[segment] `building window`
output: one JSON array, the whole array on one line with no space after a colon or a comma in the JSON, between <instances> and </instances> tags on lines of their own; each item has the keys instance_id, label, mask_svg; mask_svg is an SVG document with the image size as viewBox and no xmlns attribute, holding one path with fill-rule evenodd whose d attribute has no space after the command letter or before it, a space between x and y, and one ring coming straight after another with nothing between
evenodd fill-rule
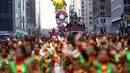
<instances>
[{"instance_id":1,"label":"building window","mask_svg":"<svg viewBox=\"0 0 130 73\"><path fill-rule=\"evenodd\" d=\"M103 23L103 21L104 20L100 19L100 23Z\"/></svg>"},{"instance_id":2,"label":"building window","mask_svg":"<svg viewBox=\"0 0 130 73\"><path fill-rule=\"evenodd\" d=\"M100 2L105 2L105 0L100 0Z\"/></svg>"},{"instance_id":3,"label":"building window","mask_svg":"<svg viewBox=\"0 0 130 73\"><path fill-rule=\"evenodd\" d=\"M89 12L90 15L92 15L92 12Z\"/></svg>"},{"instance_id":4,"label":"building window","mask_svg":"<svg viewBox=\"0 0 130 73\"><path fill-rule=\"evenodd\" d=\"M105 16L105 11L101 11L100 14L100 16Z\"/></svg>"},{"instance_id":5,"label":"building window","mask_svg":"<svg viewBox=\"0 0 130 73\"><path fill-rule=\"evenodd\" d=\"M100 12L100 16L102 16L102 12Z\"/></svg>"},{"instance_id":6,"label":"building window","mask_svg":"<svg viewBox=\"0 0 130 73\"><path fill-rule=\"evenodd\" d=\"M106 23L106 19L100 19L100 23Z\"/></svg>"},{"instance_id":7,"label":"building window","mask_svg":"<svg viewBox=\"0 0 130 73\"><path fill-rule=\"evenodd\" d=\"M18 5L18 8L22 7L21 6L21 1Z\"/></svg>"},{"instance_id":8,"label":"building window","mask_svg":"<svg viewBox=\"0 0 130 73\"><path fill-rule=\"evenodd\" d=\"M84 10L81 11L84 12Z\"/></svg>"},{"instance_id":9,"label":"building window","mask_svg":"<svg viewBox=\"0 0 130 73\"><path fill-rule=\"evenodd\" d=\"M106 23L106 19L103 19L103 22Z\"/></svg>"},{"instance_id":10,"label":"building window","mask_svg":"<svg viewBox=\"0 0 130 73\"><path fill-rule=\"evenodd\" d=\"M100 30L101 34L103 32L103 28L101 28Z\"/></svg>"},{"instance_id":11,"label":"building window","mask_svg":"<svg viewBox=\"0 0 130 73\"><path fill-rule=\"evenodd\" d=\"M84 20L84 18L81 19Z\"/></svg>"},{"instance_id":12,"label":"building window","mask_svg":"<svg viewBox=\"0 0 130 73\"><path fill-rule=\"evenodd\" d=\"M89 24L92 24L92 21L90 21Z\"/></svg>"},{"instance_id":13,"label":"building window","mask_svg":"<svg viewBox=\"0 0 130 73\"><path fill-rule=\"evenodd\" d=\"M81 7L84 8L84 6Z\"/></svg>"},{"instance_id":14,"label":"building window","mask_svg":"<svg viewBox=\"0 0 130 73\"><path fill-rule=\"evenodd\" d=\"M87 11L87 8L86 9Z\"/></svg>"},{"instance_id":15,"label":"building window","mask_svg":"<svg viewBox=\"0 0 130 73\"><path fill-rule=\"evenodd\" d=\"M105 12L104 11L102 16L105 16Z\"/></svg>"},{"instance_id":16,"label":"building window","mask_svg":"<svg viewBox=\"0 0 130 73\"><path fill-rule=\"evenodd\" d=\"M104 10L105 9L104 5L100 5L101 10Z\"/></svg>"},{"instance_id":17,"label":"building window","mask_svg":"<svg viewBox=\"0 0 130 73\"><path fill-rule=\"evenodd\" d=\"M84 14L81 15L84 16Z\"/></svg>"},{"instance_id":18,"label":"building window","mask_svg":"<svg viewBox=\"0 0 130 73\"><path fill-rule=\"evenodd\" d=\"M90 20L92 20L92 17L89 17Z\"/></svg>"},{"instance_id":19,"label":"building window","mask_svg":"<svg viewBox=\"0 0 130 73\"><path fill-rule=\"evenodd\" d=\"M81 3L84 4L84 2Z\"/></svg>"}]
</instances>

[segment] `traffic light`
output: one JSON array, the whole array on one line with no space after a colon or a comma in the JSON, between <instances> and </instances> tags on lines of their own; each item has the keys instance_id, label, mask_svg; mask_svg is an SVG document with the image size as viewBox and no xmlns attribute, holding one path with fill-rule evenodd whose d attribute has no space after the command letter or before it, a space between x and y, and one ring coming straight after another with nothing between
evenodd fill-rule
<instances>
[{"instance_id":1,"label":"traffic light","mask_svg":"<svg viewBox=\"0 0 130 73\"><path fill-rule=\"evenodd\" d=\"M128 16L128 21L130 21L130 16Z\"/></svg>"},{"instance_id":2,"label":"traffic light","mask_svg":"<svg viewBox=\"0 0 130 73\"><path fill-rule=\"evenodd\" d=\"M120 28L123 28L123 21L120 21Z\"/></svg>"},{"instance_id":3,"label":"traffic light","mask_svg":"<svg viewBox=\"0 0 130 73\"><path fill-rule=\"evenodd\" d=\"M130 16L126 16L126 21L130 21Z\"/></svg>"}]
</instances>

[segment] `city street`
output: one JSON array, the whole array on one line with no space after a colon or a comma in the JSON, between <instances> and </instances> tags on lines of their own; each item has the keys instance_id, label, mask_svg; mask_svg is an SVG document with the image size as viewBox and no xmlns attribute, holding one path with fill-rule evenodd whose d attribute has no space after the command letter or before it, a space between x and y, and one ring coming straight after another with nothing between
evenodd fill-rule
<instances>
[{"instance_id":1,"label":"city street","mask_svg":"<svg viewBox=\"0 0 130 73\"><path fill-rule=\"evenodd\" d=\"M0 73L130 73L130 0L0 0Z\"/></svg>"}]
</instances>

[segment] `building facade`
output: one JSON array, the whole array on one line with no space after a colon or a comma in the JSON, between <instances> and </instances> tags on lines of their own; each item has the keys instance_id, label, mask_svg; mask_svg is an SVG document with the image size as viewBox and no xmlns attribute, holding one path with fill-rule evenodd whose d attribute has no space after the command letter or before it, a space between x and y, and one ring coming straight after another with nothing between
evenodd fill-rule
<instances>
[{"instance_id":1,"label":"building facade","mask_svg":"<svg viewBox=\"0 0 130 73\"><path fill-rule=\"evenodd\" d=\"M14 29L13 25L14 27L13 20L13 10L12 12L13 8L13 4L12 6L13 0L0 0L0 35L4 35L4 34L8 35L9 34L13 34Z\"/></svg>"},{"instance_id":2,"label":"building facade","mask_svg":"<svg viewBox=\"0 0 130 73\"><path fill-rule=\"evenodd\" d=\"M87 33L88 32L92 32L93 30L93 1L91 0L81 0L81 23L85 24L86 29L85 32Z\"/></svg>"},{"instance_id":3,"label":"building facade","mask_svg":"<svg viewBox=\"0 0 130 73\"><path fill-rule=\"evenodd\" d=\"M38 25L40 25L40 0L27 0L27 11L26 9L27 17L27 25L28 23L27 27L28 33L31 35L35 35L37 31Z\"/></svg>"},{"instance_id":4,"label":"building facade","mask_svg":"<svg viewBox=\"0 0 130 73\"><path fill-rule=\"evenodd\" d=\"M121 16L124 11L124 6L123 2L124 4L123 0L111 0L111 10L112 18L111 23L112 21L111 29L111 31L113 34L116 33L120 28L119 24L120 25Z\"/></svg>"},{"instance_id":5,"label":"building facade","mask_svg":"<svg viewBox=\"0 0 130 73\"><path fill-rule=\"evenodd\" d=\"M15 19L14 17L15 27L15 29L16 33L15 31L16 35L18 33L24 34L22 35L27 35L28 33L27 34L27 29L26 24L27 26L27 22L26 18L27 20L26 7L26 2L28 1L24 0L15 0L15 5L14 3L15 7L14 11L14 15Z\"/></svg>"},{"instance_id":6,"label":"building facade","mask_svg":"<svg viewBox=\"0 0 130 73\"><path fill-rule=\"evenodd\" d=\"M23 0L1 0L0 3L1 7L0 5L0 35L14 35L14 33L23 33L21 34L26 35L27 34L26 31L26 18L25 9L26 11L25 6L26 6L25 3L27 1Z\"/></svg>"},{"instance_id":7,"label":"building facade","mask_svg":"<svg viewBox=\"0 0 130 73\"><path fill-rule=\"evenodd\" d=\"M112 32L113 34L116 33L130 32L130 0L111 0L111 6L112 20L111 19L112 24L111 29L112 27ZM121 27L121 23L122 21L122 25Z\"/></svg>"},{"instance_id":8,"label":"building facade","mask_svg":"<svg viewBox=\"0 0 130 73\"><path fill-rule=\"evenodd\" d=\"M31 34L35 32L35 28L36 24L35 25L36 21L35 18L36 20L35 15L35 7L36 3L35 5L35 0L27 0L27 11L26 9L27 17L27 22L28 26L27 24L27 30L29 34Z\"/></svg>"},{"instance_id":9,"label":"building facade","mask_svg":"<svg viewBox=\"0 0 130 73\"><path fill-rule=\"evenodd\" d=\"M71 10L72 8L74 12L76 12L78 17L81 17L81 0L70 0L71 2L70 1Z\"/></svg>"},{"instance_id":10,"label":"building facade","mask_svg":"<svg viewBox=\"0 0 130 73\"><path fill-rule=\"evenodd\" d=\"M93 0L93 19L94 23L93 21L94 25L94 31L95 33L99 33L104 32L111 33L111 28L110 30L111 24L111 0Z\"/></svg>"}]
</instances>

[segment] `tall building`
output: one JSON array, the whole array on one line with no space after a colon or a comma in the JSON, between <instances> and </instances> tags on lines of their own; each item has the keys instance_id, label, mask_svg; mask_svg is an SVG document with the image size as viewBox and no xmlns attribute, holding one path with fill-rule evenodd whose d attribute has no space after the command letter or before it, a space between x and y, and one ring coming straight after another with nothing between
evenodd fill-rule
<instances>
[{"instance_id":1,"label":"tall building","mask_svg":"<svg viewBox=\"0 0 130 73\"><path fill-rule=\"evenodd\" d=\"M0 35L8 34L6 35L11 34L13 34L14 29L13 18L13 10L12 12L13 8L13 3L12 5L13 1L14 0L0 0Z\"/></svg>"},{"instance_id":2,"label":"tall building","mask_svg":"<svg viewBox=\"0 0 130 73\"><path fill-rule=\"evenodd\" d=\"M38 35L39 37L40 33L40 0L35 0L35 17L36 23L35 28L36 26L35 30L36 28L36 35Z\"/></svg>"},{"instance_id":3,"label":"tall building","mask_svg":"<svg viewBox=\"0 0 130 73\"><path fill-rule=\"evenodd\" d=\"M26 2L28 1L24 0L18 0L20 1L16 0L15 1L15 18L17 14L16 14L18 10L16 9L20 9L20 14L18 14L18 19L20 19L20 25L18 24L19 22L17 19L16 21L17 17L15 20L16 23L14 24L17 25L18 25L18 30L17 28L16 30L16 34L19 33L26 35L28 34L27 31L27 27L26 29L27 22L26 17L27 19L26 8ZM19 2L18 4L16 3ZM17 24L17 22L18 22L18 23ZM17 26L16 26L16 27L17 27Z\"/></svg>"},{"instance_id":4,"label":"tall building","mask_svg":"<svg viewBox=\"0 0 130 73\"><path fill-rule=\"evenodd\" d=\"M39 13L40 15L40 8L39 3L40 5L40 0L27 0L27 11L26 9L27 15L27 25L28 23L27 27L28 33L31 35L35 35L37 31L38 26L40 23L39 19L40 17Z\"/></svg>"},{"instance_id":5,"label":"tall building","mask_svg":"<svg viewBox=\"0 0 130 73\"><path fill-rule=\"evenodd\" d=\"M84 25L85 23L86 31L85 29L86 33L89 32L93 31L93 1L91 0L81 0L81 21Z\"/></svg>"},{"instance_id":6,"label":"tall building","mask_svg":"<svg viewBox=\"0 0 130 73\"><path fill-rule=\"evenodd\" d=\"M70 1L71 10L72 8L74 12L76 12L78 17L81 17L81 0L70 0L71 2Z\"/></svg>"},{"instance_id":7,"label":"tall building","mask_svg":"<svg viewBox=\"0 0 130 73\"><path fill-rule=\"evenodd\" d=\"M123 19L123 15L125 17L124 21L125 19L125 23L123 20L124 26L123 27L128 27L129 28L130 26L130 20L126 21L126 17L129 16L130 16L130 5L129 7L130 3L130 0L111 0L111 8L112 18L111 23L112 21L111 29L112 27L111 32L113 33L117 33L117 30L119 34L119 31L122 32L121 29L122 27L120 26L121 24L120 23ZM125 29L127 30L127 28ZM130 30L128 30L129 32Z\"/></svg>"},{"instance_id":8,"label":"tall building","mask_svg":"<svg viewBox=\"0 0 130 73\"><path fill-rule=\"evenodd\" d=\"M27 34L26 31L26 16L25 12L26 8L26 3L25 5L26 1L24 0L0 0L0 6L1 4L0 9L0 35L14 35L14 33L23 33L21 34L26 35Z\"/></svg>"},{"instance_id":9,"label":"tall building","mask_svg":"<svg viewBox=\"0 0 130 73\"><path fill-rule=\"evenodd\" d=\"M26 2L28 1L24 0L12 0L14 1L13 4L14 2L13 7L14 5L13 13L14 19L13 17L14 22L13 20L14 24L14 30L17 36L17 34L27 35L28 33L27 32L26 24L27 25L26 15L27 17L26 12Z\"/></svg>"},{"instance_id":10,"label":"tall building","mask_svg":"<svg viewBox=\"0 0 130 73\"><path fill-rule=\"evenodd\" d=\"M34 33L35 31L36 22L35 18L36 20L35 15L35 7L36 3L35 5L35 0L27 0L27 11L26 9L27 17L27 25L28 23L27 28L29 35Z\"/></svg>"},{"instance_id":11,"label":"tall building","mask_svg":"<svg viewBox=\"0 0 130 73\"><path fill-rule=\"evenodd\" d=\"M93 0L93 14L94 28L94 32L97 33L105 32L110 33L111 31L110 26L111 28L111 0Z\"/></svg>"}]
</instances>

